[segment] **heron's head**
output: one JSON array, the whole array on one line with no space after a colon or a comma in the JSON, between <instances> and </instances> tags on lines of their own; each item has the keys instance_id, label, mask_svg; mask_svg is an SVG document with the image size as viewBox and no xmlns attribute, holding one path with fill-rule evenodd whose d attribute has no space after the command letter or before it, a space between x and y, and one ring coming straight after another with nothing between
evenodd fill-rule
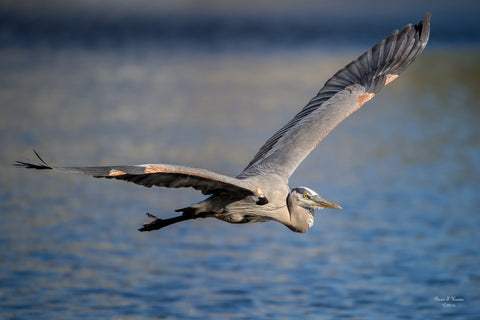
<instances>
[{"instance_id":1,"label":"heron's head","mask_svg":"<svg viewBox=\"0 0 480 320\"><path fill-rule=\"evenodd\" d=\"M306 209L312 210L315 209L322 209L326 208L337 209L341 209L341 207L333 202L325 199L320 196L314 191L306 187L297 187L290 192L289 198L292 197L290 200L295 204Z\"/></svg>"}]
</instances>

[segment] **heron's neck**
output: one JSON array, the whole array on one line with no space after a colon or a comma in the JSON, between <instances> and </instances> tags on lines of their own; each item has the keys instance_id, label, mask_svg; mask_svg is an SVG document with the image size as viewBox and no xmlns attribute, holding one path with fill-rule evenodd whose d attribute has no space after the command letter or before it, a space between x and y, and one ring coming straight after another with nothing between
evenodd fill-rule
<instances>
[{"instance_id":1,"label":"heron's neck","mask_svg":"<svg viewBox=\"0 0 480 320\"><path fill-rule=\"evenodd\" d=\"M293 231L303 233L309 230L313 225L314 219L313 214L313 210L304 208L294 204L291 201L288 197L287 202L290 217L290 221L284 224Z\"/></svg>"}]
</instances>

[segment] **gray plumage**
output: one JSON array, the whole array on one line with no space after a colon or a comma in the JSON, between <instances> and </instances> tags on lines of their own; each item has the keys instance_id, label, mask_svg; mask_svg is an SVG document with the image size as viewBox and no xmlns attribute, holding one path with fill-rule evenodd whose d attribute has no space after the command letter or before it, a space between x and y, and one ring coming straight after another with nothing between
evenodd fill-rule
<instances>
[{"instance_id":1,"label":"gray plumage","mask_svg":"<svg viewBox=\"0 0 480 320\"><path fill-rule=\"evenodd\" d=\"M315 97L289 122L277 132L265 143L243 171L236 177L223 175L207 170L167 164L153 164L122 166L84 167L51 167L35 152L41 162L37 164L17 161L15 166L36 169L51 169L61 172L91 175L95 177L124 180L148 187L157 186L170 188L191 187L211 196L199 203L176 211L183 214L169 219L160 219L150 214L146 214L154 221L144 224L140 231L156 230L171 224L190 219L212 217L232 223L242 223L263 222L271 220L280 222L295 232L306 232L313 224L314 209L332 208L341 209L338 205L321 197L310 188L300 187L290 190L288 180L298 166L327 134L342 121L374 96L380 89L393 80L411 64L426 46L429 37L430 25L430 15L428 12L424 20L413 26L408 24L401 31L396 30L368 51L339 71L329 79Z\"/></svg>"}]
</instances>

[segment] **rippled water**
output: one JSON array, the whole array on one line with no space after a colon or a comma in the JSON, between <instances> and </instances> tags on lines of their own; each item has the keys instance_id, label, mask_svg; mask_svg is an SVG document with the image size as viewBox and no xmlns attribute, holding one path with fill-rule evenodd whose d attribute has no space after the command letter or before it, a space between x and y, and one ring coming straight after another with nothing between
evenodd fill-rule
<instances>
[{"instance_id":1,"label":"rippled water","mask_svg":"<svg viewBox=\"0 0 480 320\"><path fill-rule=\"evenodd\" d=\"M3 216L0 226L0 317L6 319L292 319L439 318L472 319L480 313L480 256L479 219L480 163L479 95L480 53L475 50L451 51L427 50L404 75L334 130L306 160L291 179L291 186L306 185L341 205L344 210L316 212L315 226L305 234L297 234L276 223L232 225L211 219L185 222L150 234L135 231L145 220L146 211L168 218L177 209L202 199L201 194L188 190L148 189L126 183L11 168L12 161L33 159L32 148L36 148L53 165L98 165L152 163L179 163L234 175L241 170L265 140L310 99L329 76L365 49L324 51L318 49L258 51L168 51L159 46L102 48L66 47L37 47L33 48L13 47L0 50L2 74L0 78L0 132L2 175L0 182L0 208Z\"/></svg>"}]
</instances>

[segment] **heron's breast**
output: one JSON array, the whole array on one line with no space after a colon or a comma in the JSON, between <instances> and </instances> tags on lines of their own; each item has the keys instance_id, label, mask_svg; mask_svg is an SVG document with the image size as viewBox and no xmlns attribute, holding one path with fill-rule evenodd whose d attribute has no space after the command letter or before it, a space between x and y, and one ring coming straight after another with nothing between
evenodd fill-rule
<instances>
[{"instance_id":1,"label":"heron's breast","mask_svg":"<svg viewBox=\"0 0 480 320\"><path fill-rule=\"evenodd\" d=\"M226 213L222 214L216 214L215 216L216 218L224 221L227 222L235 224L244 224L251 223L264 222L272 220L271 218L259 215L253 214L253 215L237 213Z\"/></svg>"}]
</instances>

